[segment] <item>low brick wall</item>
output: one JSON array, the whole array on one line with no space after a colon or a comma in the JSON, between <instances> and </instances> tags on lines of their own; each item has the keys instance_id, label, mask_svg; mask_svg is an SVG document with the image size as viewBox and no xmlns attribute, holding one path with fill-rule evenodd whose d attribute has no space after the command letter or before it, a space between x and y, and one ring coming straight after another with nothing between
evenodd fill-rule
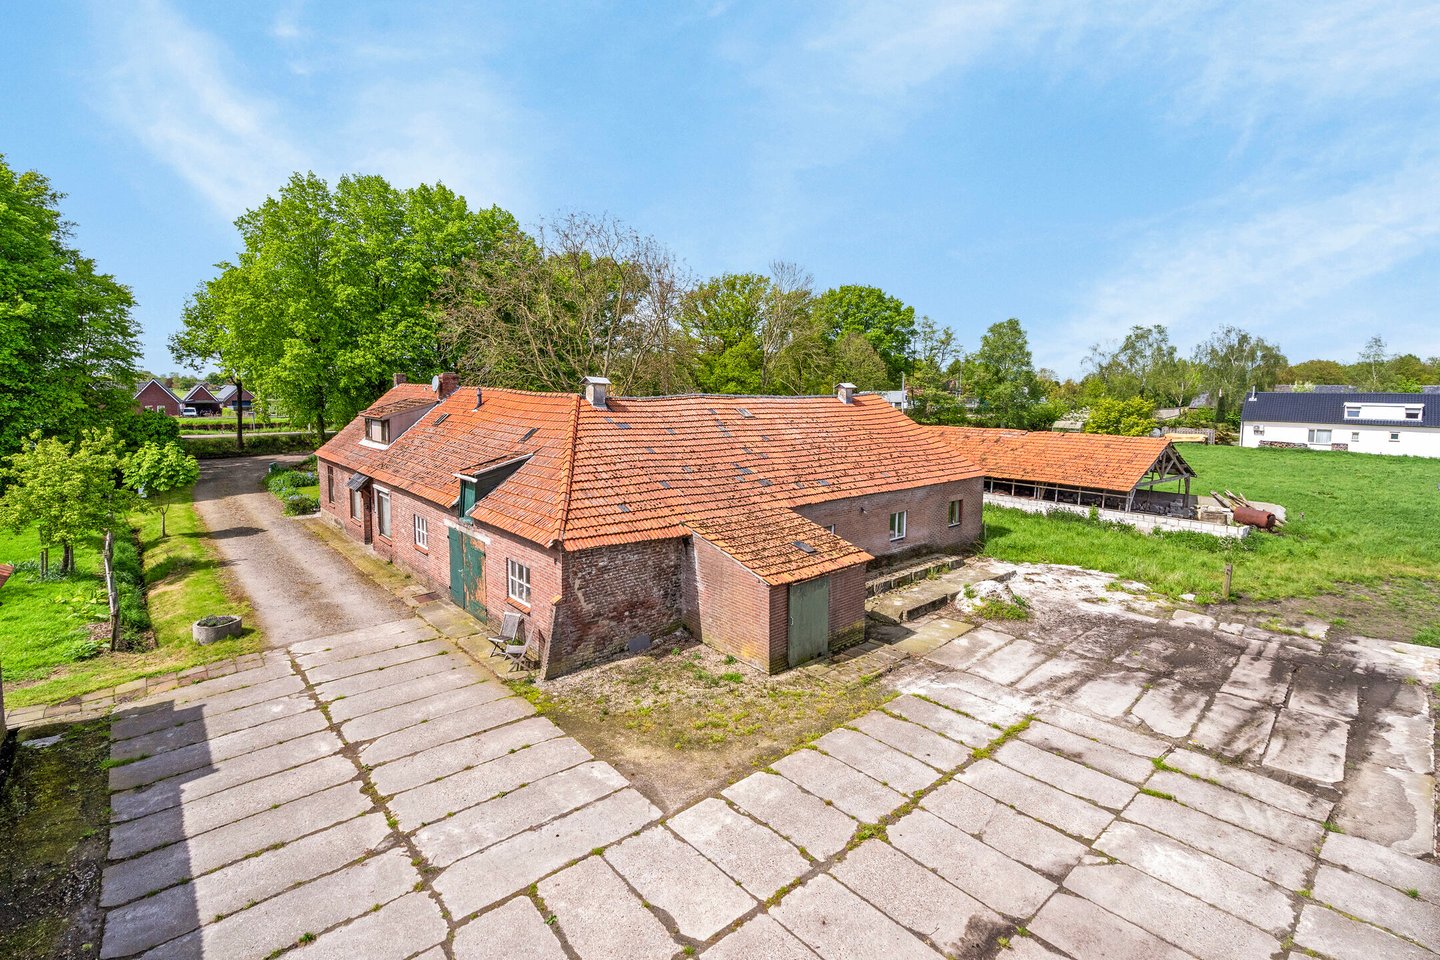
<instances>
[{"instance_id":1,"label":"low brick wall","mask_svg":"<svg viewBox=\"0 0 1440 960\"><path fill-rule=\"evenodd\" d=\"M1214 536L1242 539L1249 535L1252 528L1245 526L1235 526L1204 521L1168 517L1109 509L1096 510L1100 520L1125 524L1147 532L1164 531L1185 531L1202 533ZM988 492L985 496L986 505L1017 509L1028 513L1045 514L1057 511L1089 517L1092 508L1073 504L1059 504L1052 502Z\"/></svg>"}]
</instances>

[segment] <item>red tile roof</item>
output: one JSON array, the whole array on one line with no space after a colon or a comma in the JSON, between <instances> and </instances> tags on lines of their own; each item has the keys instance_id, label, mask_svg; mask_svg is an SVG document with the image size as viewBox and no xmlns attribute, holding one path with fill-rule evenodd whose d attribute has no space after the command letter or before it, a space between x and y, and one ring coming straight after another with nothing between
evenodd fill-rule
<instances>
[{"instance_id":1,"label":"red tile roof","mask_svg":"<svg viewBox=\"0 0 1440 960\"><path fill-rule=\"evenodd\" d=\"M792 510L757 503L753 508L686 520L685 526L733 557L767 583L781 585L813 578L873 559L870 554Z\"/></svg>"},{"instance_id":2,"label":"red tile roof","mask_svg":"<svg viewBox=\"0 0 1440 960\"><path fill-rule=\"evenodd\" d=\"M857 563L869 558L860 550L851 555L784 508L980 476L975 463L875 395L861 395L848 405L833 397L785 397L689 396L611 399L607 408L596 408L577 395L485 389L478 410L473 390L462 389L431 410L384 450L361 446L363 422L348 424L318 455L444 506L456 502L460 491L457 476L481 464L506 462L528 453L531 458L473 508L472 518L538 543L572 550L707 532L753 560L768 578L788 576L787 570L815 569L850 555ZM742 525L735 517L771 514L775 535L767 544L756 538L765 524ZM422 391L434 398L425 385L396 386L377 402L378 407ZM820 548L815 556L790 548L796 538ZM788 515L781 524L772 510Z\"/></svg>"},{"instance_id":3,"label":"red tile roof","mask_svg":"<svg viewBox=\"0 0 1440 960\"><path fill-rule=\"evenodd\" d=\"M382 418L409 411L433 405L437 402L436 395L425 386L423 395L403 395L394 399L383 400L360 412L359 416L371 418Z\"/></svg>"},{"instance_id":4,"label":"red tile roof","mask_svg":"<svg viewBox=\"0 0 1440 960\"><path fill-rule=\"evenodd\" d=\"M948 426L933 426L926 428L953 449L967 454L980 464L987 476L994 478L1128 492L1144 478L1150 469L1172 444L1167 437L1128 437L1097 434L1043 432Z\"/></svg>"}]
</instances>

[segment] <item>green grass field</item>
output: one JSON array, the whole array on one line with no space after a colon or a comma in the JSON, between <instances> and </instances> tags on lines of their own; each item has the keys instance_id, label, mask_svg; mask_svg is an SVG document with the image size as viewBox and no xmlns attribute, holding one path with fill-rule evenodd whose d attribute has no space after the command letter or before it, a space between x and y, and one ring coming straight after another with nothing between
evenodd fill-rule
<instances>
[{"instance_id":1,"label":"green grass field","mask_svg":"<svg viewBox=\"0 0 1440 960\"><path fill-rule=\"evenodd\" d=\"M20 569L0 591L0 664L7 684L38 680L63 665L82 660L97 653L103 645L90 639L90 626L106 618L107 608L98 553L93 547L81 545L76 551L77 573L67 579L36 583L34 571ZM16 564L38 560L39 544L33 529L18 534L0 530L0 562ZM50 554L51 570L59 567L61 550L53 547Z\"/></svg>"},{"instance_id":2,"label":"green grass field","mask_svg":"<svg viewBox=\"0 0 1440 960\"><path fill-rule=\"evenodd\" d=\"M1302 597L1306 602L1296 605L1357 633L1440 643L1440 460L1323 452L1188 446L1181 451L1198 475L1192 491L1231 490L1251 500L1282 504L1289 519L1279 536L1257 533L1235 546L1202 534L1149 535L1066 516L1039 517L1012 510L986 508L986 554L1005 560L1075 564L1139 580L1166 596L1193 592L1204 603L1221 599L1225 562L1234 563L1234 593L1244 603L1274 603Z\"/></svg>"}]
</instances>

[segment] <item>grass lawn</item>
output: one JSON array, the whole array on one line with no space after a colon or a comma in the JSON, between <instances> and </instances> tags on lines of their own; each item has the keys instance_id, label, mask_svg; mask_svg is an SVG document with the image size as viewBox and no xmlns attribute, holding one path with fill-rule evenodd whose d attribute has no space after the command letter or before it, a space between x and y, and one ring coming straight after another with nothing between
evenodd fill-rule
<instances>
[{"instance_id":1,"label":"grass lawn","mask_svg":"<svg viewBox=\"0 0 1440 960\"><path fill-rule=\"evenodd\" d=\"M52 591L56 584L25 584L23 592L20 573L0 592L0 660L5 667L6 703L15 707L38 703L53 703L144 677L176 671L258 650L263 644L253 628L234 639L204 646L192 642L192 622L210 613L250 614L249 606L236 600L224 579L201 522L190 502L170 507L167 523L168 537L159 539L160 517L154 513L137 514L155 643L153 650L110 654L107 647L84 643L85 625L57 617L57 611L79 610L78 602L57 603ZM88 613L92 621L106 615L98 576L91 576L88 589L101 599ZM98 559L93 550L78 552L80 567L98 567ZM20 631L8 629L12 616Z\"/></svg>"},{"instance_id":2,"label":"grass lawn","mask_svg":"<svg viewBox=\"0 0 1440 960\"><path fill-rule=\"evenodd\" d=\"M1164 595L1194 594L1205 603L1221 599L1225 562L1234 562L1234 593L1245 602L1279 602L1294 598L1323 598L1312 611L1357 633L1440 643L1440 459L1194 445L1180 451L1199 475L1191 488L1198 492L1229 489L1250 499L1284 505L1289 519L1279 536L1256 533L1237 546L1200 534L1150 535L1063 515L1043 517L986 507L986 553L1002 560L1075 564L1140 580Z\"/></svg>"},{"instance_id":3,"label":"grass lawn","mask_svg":"<svg viewBox=\"0 0 1440 960\"><path fill-rule=\"evenodd\" d=\"M34 571L18 571L0 591L0 663L6 684L42 679L56 668L95 655L104 645L90 639L90 626L106 618L107 608L97 549L85 544L76 548L77 573L68 579L34 583ZM0 562L15 564L38 560L39 544L33 529L18 534L0 530ZM62 552L58 547L51 550L51 570L58 569Z\"/></svg>"}]
</instances>

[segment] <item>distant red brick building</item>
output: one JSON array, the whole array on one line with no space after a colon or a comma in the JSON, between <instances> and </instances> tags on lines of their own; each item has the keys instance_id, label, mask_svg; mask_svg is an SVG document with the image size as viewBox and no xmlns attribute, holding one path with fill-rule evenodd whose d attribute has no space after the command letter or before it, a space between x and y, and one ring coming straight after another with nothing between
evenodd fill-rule
<instances>
[{"instance_id":1,"label":"distant red brick building","mask_svg":"<svg viewBox=\"0 0 1440 960\"><path fill-rule=\"evenodd\" d=\"M144 383L135 394L134 400L139 409L163 412L173 416L180 416L182 403L171 388L171 384L152 378Z\"/></svg>"},{"instance_id":2,"label":"distant red brick building","mask_svg":"<svg viewBox=\"0 0 1440 960\"><path fill-rule=\"evenodd\" d=\"M549 677L685 626L706 643L773 673L863 638L866 569L877 558L966 547L980 533L982 482L979 468L878 397L843 384L834 397L679 396L646 398L608 397L608 382L590 377L582 395L461 387L452 373L428 385L399 383L318 451L322 511L343 530L480 616L519 611Z\"/></svg>"}]
</instances>

